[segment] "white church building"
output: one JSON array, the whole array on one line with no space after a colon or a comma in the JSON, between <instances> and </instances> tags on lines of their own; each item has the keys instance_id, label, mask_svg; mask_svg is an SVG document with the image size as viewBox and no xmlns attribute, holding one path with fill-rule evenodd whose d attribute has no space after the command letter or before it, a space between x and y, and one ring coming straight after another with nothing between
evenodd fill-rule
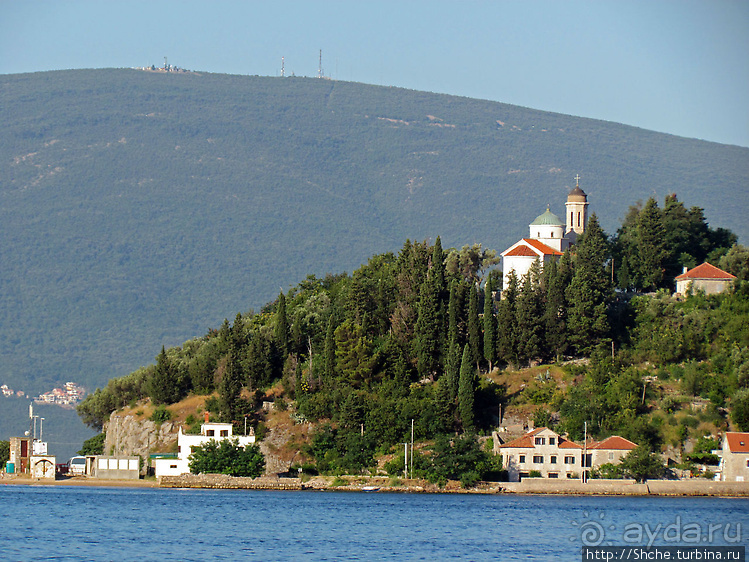
<instances>
[{"instance_id":1,"label":"white church building","mask_svg":"<svg viewBox=\"0 0 749 562\"><path fill-rule=\"evenodd\" d=\"M568 195L566 205L566 212L567 224L548 208L529 225L529 237L521 239L501 254L506 287L511 273L513 270L520 281L526 275L535 261L539 260L542 267L551 260L559 257L572 245L576 242L578 236L584 232L588 217L588 208L587 195L579 186L579 174L576 178L576 186Z\"/></svg>"}]
</instances>

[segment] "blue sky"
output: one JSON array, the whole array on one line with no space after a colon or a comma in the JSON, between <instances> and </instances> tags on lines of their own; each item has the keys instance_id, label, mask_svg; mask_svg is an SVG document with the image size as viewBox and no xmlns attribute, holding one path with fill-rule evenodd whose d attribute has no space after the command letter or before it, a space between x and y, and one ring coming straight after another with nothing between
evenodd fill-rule
<instances>
[{"instance_id":1,"label":"blue sky","mask_svg":"<svg viewBox=\"0 0 749 562\"><path fill-rule=\"evenodd\" d=\"M331 78L494 100L538 109L623 123L671 134L749 147L749 0L640 0L408 1L216 1L0 0L0 74L75 68L137 67L168 62L188 69L229 74L279 75L283 55L287 74L316 77L320 48L324 73Z\"/></svg>"}]
</instances>

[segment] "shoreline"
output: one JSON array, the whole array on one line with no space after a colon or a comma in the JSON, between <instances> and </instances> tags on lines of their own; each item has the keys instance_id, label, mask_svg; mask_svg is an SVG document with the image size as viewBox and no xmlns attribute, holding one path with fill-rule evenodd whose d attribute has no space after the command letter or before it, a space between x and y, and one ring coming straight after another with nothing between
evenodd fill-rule
<instances>
[{"instance_id":1,"label":"shoreline","mask_svg":"<svg viewBox=\"0 0 749 562\"><path fill-rule=\"evenodd\" d=\"M456 481L449 481L442 487L423 480L395 480L385 477L339 477L337 483L344 485L332 485L337 478L324 476L304 478L285 478L264 476L253 479L216 474L206 475L189 475L131 480L101 479L77 476L52 480L19 476L0 478L0 486L7 485L137 488L186 489L235 489L289 491L316 491L386 493L471 494L498 495L558 495L603 496L724 497L749 497L749 482L720 482L694 479L677 481L655 480L638 483L620 480L591 480L584 484L578 481L556 481L545 479L527 479L520 482L482 482L472 488L465 489Z\"/></svg>"}]
</instances>

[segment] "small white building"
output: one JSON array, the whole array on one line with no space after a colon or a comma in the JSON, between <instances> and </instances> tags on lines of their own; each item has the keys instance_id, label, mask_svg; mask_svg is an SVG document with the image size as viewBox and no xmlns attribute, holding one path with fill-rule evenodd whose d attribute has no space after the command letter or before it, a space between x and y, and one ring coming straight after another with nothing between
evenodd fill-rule
<instances>
[{"instance_id":1,"label":"small white building","mask_svg":"<svg viewBox=\"0 0 749 562\"><path fill-rule=\"evenodd\" d=\"M153 459L155 476L174 476L189 473L189 457L195 449L212 440L219 442L226 440L237 440L239 446L244 447L255 442L254 430L250 429L250 435L244 436L234 436L232 423L212 423L208 421L208 413L205 412L205 421L201 426L200 435L183 434L181 426L178 433L178 449L177 458L159 458Z\"/></svg>"}]
</instances>

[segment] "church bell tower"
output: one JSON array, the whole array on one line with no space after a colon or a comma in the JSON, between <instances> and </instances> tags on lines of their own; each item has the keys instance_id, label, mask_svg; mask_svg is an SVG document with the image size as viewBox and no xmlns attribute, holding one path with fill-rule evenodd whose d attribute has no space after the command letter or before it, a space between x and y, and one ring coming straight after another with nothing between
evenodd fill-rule
<instances>
[{"instance_id":1,"label":"church bell tower","mask_svg":"<svg viewBox=\"0 0 749 562\"><path fill-rule=\"evenodd\" d=\"M567 221L565 234L573 232L578 236L584 232L588 217L588 208L587 196L583 190L579 187L579 181L580 177L579 174L575 176L576 182L576 186L568 195L566 206L566 219Z\"/></svg>"}]
</instances>

